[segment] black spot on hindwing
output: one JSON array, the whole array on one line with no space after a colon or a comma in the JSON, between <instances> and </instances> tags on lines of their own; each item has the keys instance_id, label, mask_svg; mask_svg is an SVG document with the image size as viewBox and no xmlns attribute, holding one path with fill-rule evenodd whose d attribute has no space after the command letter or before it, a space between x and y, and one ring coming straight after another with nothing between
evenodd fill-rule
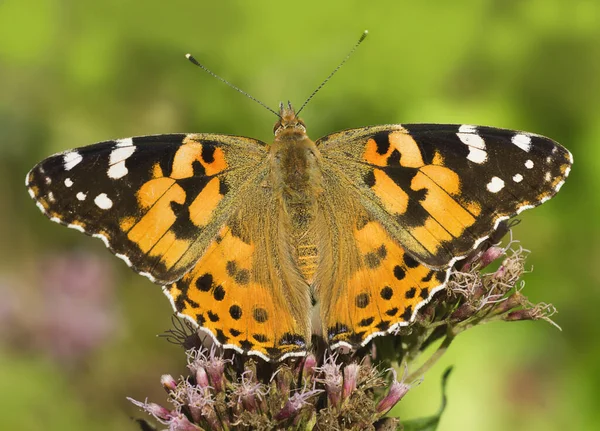
<instances>
[{"instance_id":1,"label":"black spot on hindwing","mask_svg":"<svg viewBox=\"0 0 600 431\"><path fill-rule=\"evenodd\" d=\"M415 287L411 287L410 289L406 291L405 296L408 299L414 298L414 297L416 293L416 289Z\"/></svg>"},{"instance_id":2,"label":"black spot on hindwing","mask_svg":"<svg viewBox=\"0 0 600 431\"><path fill-rule=\"evenodd\" d=\"M231 317L235 320L239 320L242 316L242 310L240 306L236 305L232 305L229 310L229 313Z\"/></svg>"},{"instance_id":3,"label":"black spot on hindwing","mask_svg":"<svg viewBox=\"0 0 600 431\"><path fill-rule=\"evenodd\" d=\"M218 301L222 301L224 298L226 293L224 289L221 285L217 285L214 289L213 291L213 295L214 299Z\"/></svg>"},{"instance_id":4,"label":"black spot on hindwing","mask_svg":"<svg viewBox=\"0 0 600 431\"><path fill-rule=\"evenodd\" d=\"M369 305L370 299L368 294L366 293L362 293L357 295L355 299L355 303L358 308L365 308Z\"/></svg>"},{"instance_id":5,"label":"black spot on hindwing","mask_svg":"<svg viewBox=\"0 0 600 431\"><path fill-rule=\"evenodd\" d=\"M253 310L253 317L255 321L259 323L263 323L267 321L268 319L268 315L267 311L263 308L259 307L255 307Z\"/></svg>"},{"instance_id":6,"label":"black spot on hindwing","mask_svg":"<svg viewBox=\"0 0 600 431\"><path fill-rule=\"evenodd\" d=\"M196 286L200 291L205 292L209 292L212 287L213 282L213 278L211 274L207 273L197 278L196 282Z\"/></svg>"}]
</instances>

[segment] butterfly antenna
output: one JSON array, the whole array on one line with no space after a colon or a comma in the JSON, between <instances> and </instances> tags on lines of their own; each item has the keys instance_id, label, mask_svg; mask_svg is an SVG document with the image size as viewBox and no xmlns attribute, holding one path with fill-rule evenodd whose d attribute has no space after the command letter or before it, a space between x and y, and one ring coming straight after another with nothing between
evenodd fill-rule
<instances>
[{"instance_id":1,"label":"butterfly antenna","mask_svg":"<svg viewBox=\"0 0 600 431\"><path fill-rule=\"evenodd\" d=\"M330 74L313 92L308 98L297 112L296 115L300 115L299 114L309 102L316 94L333 76L347 61L353 54L361 43L364 41L368 34L368 30L365 30L357 42L347 55L342 61Z\"/></svg>"},{"instance_id":2,"label":"butterfly antenna","mask_svg":"<svg viewBox=\"0 0 600 431\"><path fill-rule=\"evenodd\" d=\"M206 72L212 76L250 99L259 104L269 111L276 115L277 117L281 118L279 113L272 109L262 102L239 88L223 78L216 74L200 63L189 53L185 56L191 63L199 67Z\"/></svg>"}]
</instances>

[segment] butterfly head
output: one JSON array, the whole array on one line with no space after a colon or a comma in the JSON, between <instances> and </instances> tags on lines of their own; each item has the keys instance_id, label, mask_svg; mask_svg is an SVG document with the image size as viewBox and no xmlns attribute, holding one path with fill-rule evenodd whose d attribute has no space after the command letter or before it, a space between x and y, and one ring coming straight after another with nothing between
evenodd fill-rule
<instances>
[{"instance_id":1,"label":"butterfly head","mask_svg":"<svg viewBox=\"0 0 600 431\"><path fill-rule=\"evenodd\" d=\"M297 116L295 111L290 102L288 100L287 107L282 101L280 104L279 115L279 119L274 126L273 132L276 137L280 137L282 134L291 135L304 135L306 132L306 128L304 122Z\"/></svg>"}]
</instances>

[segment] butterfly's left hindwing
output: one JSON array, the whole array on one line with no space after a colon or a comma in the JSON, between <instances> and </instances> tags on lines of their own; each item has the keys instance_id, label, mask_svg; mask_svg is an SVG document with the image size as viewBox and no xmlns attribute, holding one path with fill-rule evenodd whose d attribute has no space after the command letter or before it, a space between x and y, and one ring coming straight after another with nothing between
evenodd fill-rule
<instances>
[{"instance_id":1,"label":"butterfly's left hindwing","mask_svg":"<svg viewBox=\"0 0 600 431\"><path fill-rule=\"evenodd\" d=\"M266 158L264 144L253 139L221 135L197 134L174 134L131 138L114 141L108 141L51 156L34 167L27 176L26 182L30 194L37 202L38 207L52 220L102 239L109 249L134 269L158 283L165 284L177 280L195 263L226 220L230 207L235 206L249 173L264 166Z\"/></svg>"}]
</instances>

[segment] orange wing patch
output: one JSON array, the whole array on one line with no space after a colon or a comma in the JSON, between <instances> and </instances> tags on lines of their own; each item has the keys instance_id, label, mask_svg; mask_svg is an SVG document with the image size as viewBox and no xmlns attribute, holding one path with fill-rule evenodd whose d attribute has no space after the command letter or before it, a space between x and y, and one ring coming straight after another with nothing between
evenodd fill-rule
<instances>
[{"instance_id":1,"label":"orange wing patch","mask_svg":"<svg viewBox=\"0 0 600 431\"><path fill-rule=\"evenodd\" d=\"M171 205L173 202L181 204L185 201L186 194L182 187L176 184L174 180L167 178L161 178L150 181L144 185L138 194L138 201L141 207L150 209L135 224L127 234L129 240L137 244L142 252L147 253L156 245L176 221L176 216L173 211Z\"/></svg>"},{"instance_id":2,"label":"orange wing patch","mask_svg":"<svg viewBox=\"0 0 600 431\"><path fill-rule=\"evenodd\" d=\"M372 187L373 192L378 196L387 211L393 214L404 214L408 208L409 198L407 193L399 186L382 170L378 169L373 170L375 184Z\"/></svg>"},{"instance_id":3,"label":"orange wing patch","mask_svg":"<svg viewBox=\"0 0 600 431\"><path fill-rule=\"evenodd\" d=\"M398 130L389 134L390 150L394 150L395 149L400 152L400 165L409 168L421 168L424 164L423 158L419 147L413 137L405 130Z\"/></svg>"},{"instance_id":4,"label":"orange wing patch","mask_svg":"<svg viewBox=\"0 0 600 431\"><path fill-rule=\"evenodd\" d=\"M220 179L215 177L210 180L190 205L189 208L190 219L196 226L201 227L207 225L210 220L211 220L213 213L217 206L224 196L220 192Z\"/></svg>"},{"instance_id":5,"label":"orange wing patch","mask_svg":"<svg viewBox=\"0 0 600 431\"><path fill-rule=\"evenodd\" d=\"M406 223L410 236L405 245L424 249L429 255L439 255L447 252L444 247L453 240L467 234L467 229L476 223L476 218L481 212L481 205L463 199L461 179L457 173L444 165L444 160L438 151L434 153L430 164L424 163L424 157L415 139L405 130L397 130L390 133L385 139L379 137L379 143L373 138L368 139L364 148L363 159L369 163L383 168L374 168L367 181L368 185L386 211L396 217L399 222L404 225L404 217L412 217L412 221L420 217L418 225L414 227L416 223ZM420 211L411 211L415 206L421 206Z\"/></svg>"},{"instance_id":6,"label":"orange wing patch","mask_svg":"<svg viewBox=\"0 0 600 431\"><path fill-rule=\"evenodd\" d=\"M382 335L410 322L420 306L428 300L432 294L444 285L447 275L445 270L432 270L421 264L405 252L388 234L378 222L370 221L361 228L354 229L354 238L362 260L362 267L348 278L346 284L344 294L335 299L323 317L327 323L328 339L331 344L345 344L353 347L363 345L376 335Z\"/></svg>"},{"instance_id":7,"label":"orange wing patch","mask_svg":"<svg viewBox=\"0 0 600 431\"><path fill-rule=\"evenodd\" d=\"M274 295L272 286L266 286L255 280L253 268L256 250L255 244L246 242L241 238L235 235L229 227L224 227L193 269L180 280L165 288L165 292L172 301L174 308L181 314L188 317L206 330L221 344L258 355L266 359L277 359L283 355L306 350L307 341L299 333L298 326L288 311L289 307L284 298L279 298Z\"/></svg>"},{"instance_id":8,"label":"orange wing patch","mask_svg":"<svg viewBox=\"0 0 600 431\"><path fill-rule=\"evenodd\" d=\"M212 221L216 210L224 197L224 191L228 187L223 183L225 179L215 175L229 167L222 148L186 137L174 153L172 163L167 169L171 172L169 176L165 176L165 169L158 163L153 164L151 170L152 178L141 185L136 194L136 201L141 211L137 217L129 216L119 219L119 227L126 234L128 239L138 247L140 252L148 256L150 264L148 269L151 274L159 267L161 272L176 271L195 262L196 258L190 262L189 252L195 245L197 233ZM196 184L190 185L190 179L197 180Z\"/></svg>"},{"instance_id":9,"label":"orange wing patch","mask_svg":"<svg viewBox=\"0 0 600 431\"><path fill-rule=\"evenodd\" d=\"M176 153L173 161L171 177L177 179L188 178L194 176L194 163L200 163L204 169L207 176L213 176L225 170L228 166L223 150L220 148L215 148L210 152L210 156L203 152L204 147L202 142L197 141L192 137L187 137Z\"/></svg>"}]
</instances>

